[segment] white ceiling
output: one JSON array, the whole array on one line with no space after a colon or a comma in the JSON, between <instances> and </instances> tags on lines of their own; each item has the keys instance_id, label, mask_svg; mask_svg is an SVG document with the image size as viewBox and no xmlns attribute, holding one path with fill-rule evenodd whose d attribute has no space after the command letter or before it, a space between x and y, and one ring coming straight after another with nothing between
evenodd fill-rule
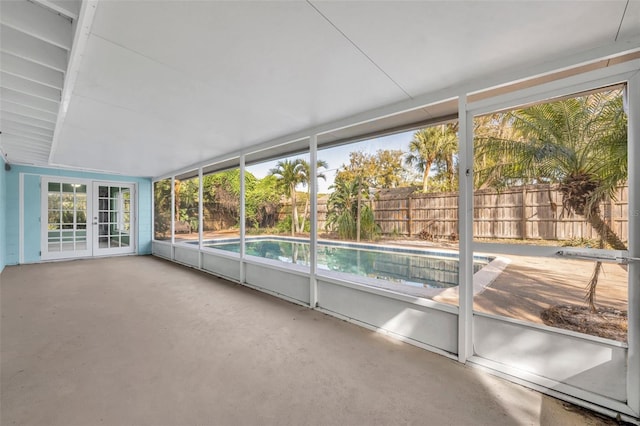
<instances>
[{"instance_id":1,"label":"white ceiling","mask_svg":"<svg viewBox=\"0 0 640 426\"><path fill-rule=\"evenodd\" d=\"M0 1L0 123L2 134L0 141L0 148L11 161L44 164L48 163L59 108L69 52L72 46L74 29L73 22L77 19L80 6L80 0L39 0L29 1Z\"/></svg>"},{"instance_id":2,"label":"white ceiling","mask_svg":"<svg viewBox=\"0 0 640 426\"><path fill-rule=\"evenodd\" d=\"M68 109L58 129L53 151L25 157L5 130L5 116L10 121L15 118L13 109L4 110L5 100L18 95L2 90L3 118L0 146L11 161L76 167L142 176L157 176L276 138L380 107L511 70L518 70L588 50L630 40L637 49L640 32L640 0L575 1L444 2L265 2L116 1L100 0L82 54ZM49 103L38 110L55 125ZM2 48L17 36L3 34ZM51 137L53 128L43 125L41 133ZM2 68L13 66L2 54ZM424 109L425 119L435 112Z\"/></svg>"}]
</instances>

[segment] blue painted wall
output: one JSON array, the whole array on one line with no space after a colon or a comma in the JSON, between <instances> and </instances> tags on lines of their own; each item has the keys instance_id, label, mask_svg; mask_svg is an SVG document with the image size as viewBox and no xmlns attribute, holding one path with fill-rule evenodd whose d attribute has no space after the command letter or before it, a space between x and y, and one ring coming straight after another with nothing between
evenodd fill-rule
<instances>
[{"instance_id":1,"label":"blue painted wall","mask_svg":"<svg viewBox=\"0 0 640 426\"><path fill-rule=\"evenodd\" d=\"M1 159L0 164L0 274L6 265L6 244L7 240L6 233L7 228L6 225L7 196L6 187L6 174L9 173L4 170L5 161L1 154L0 156Z\"/></svg>"},{"instance_id":2,"label":"blue painted wall","mask_svg":"<svg viewBox=\"0 0 640 426\"><path fill-rule=\"evenodd\" d=\"M59 169L44 168L24 166L12 166L11 172L5 173L6 215L6 245L4 259L5 264L10 265L19 264L19 177L22 172L24 180L24 263L40 262L41 238L41 227L40 223L41 207L40 182L42 176L60 176L102 181L131 182L137 184L137 196L138 254L151 254L152 225L151 220L152 203L151 192L151 179Z\"/></svg>"}]
</instances>

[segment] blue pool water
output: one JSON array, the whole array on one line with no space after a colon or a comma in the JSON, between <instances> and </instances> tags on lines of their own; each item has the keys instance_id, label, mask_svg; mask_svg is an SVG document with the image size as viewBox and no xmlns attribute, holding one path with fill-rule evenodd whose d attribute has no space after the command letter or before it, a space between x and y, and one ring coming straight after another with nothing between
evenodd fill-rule
<instances>
[{"instance_id":1,"label":"blue pool water","mask_svg":"<svg viewBox=\"0 0 640 426\"><path fill-rule=\"evenodd\" d=\"M319 242L317 257L318 269L345 273L394 282L400 284L426 288L446 288L458 285L458 263L457 253L391 248L372 246L364 246ZM277 238L247 239L245 251L248 255L306 266L309 266L309 243ZM206 247L238 253L240 249L240 241L210 242L205 243ZM474 273L490 262L492 258L474 258Z\"/></svg>"}]
</instances>

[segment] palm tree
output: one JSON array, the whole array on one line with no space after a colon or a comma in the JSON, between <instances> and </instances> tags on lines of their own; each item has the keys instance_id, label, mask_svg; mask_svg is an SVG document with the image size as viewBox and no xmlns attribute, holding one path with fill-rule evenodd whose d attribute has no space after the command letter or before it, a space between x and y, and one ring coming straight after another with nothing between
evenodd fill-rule
<instances>
[{"instance_id":1,"label":"palm tree","mask_svg":"<svg viewBox=\"0 0 640 426\"><path fill-rule=\"evenodd\" d=\"M302 172L303 176L301 183L303 187L308 187L310 183L311 177L311 170L309 162L302 160L301 161L303 168ZM304 232L305 221L309 213L309 209L310 201L309 196L311 195L307 192L305 204L304 212L300 220L298 227L298 232ZM327 169L329 164L324 160L317 160L316 165L316 178L320 178L326 181L326 175L322 172L318 170L322 168Z\"/></svg>"},{"instance_id":2,"label":"palm tree","mask_svg":"<svg viewBox=\"0 0 640 426\"><path fill-rule=\"evenodd\" d=\"M371 239L377 234L378 228L375 223L372 210L368 205L361 203L362 197L368 197L368 186L363 185L361 177L349 180L338 177L329 188L333 190L328 200L327 228L336 231L341 238L346 239L355 239L360 242L361 233L365 238Z\"/></svg>"},{"instance_id":3,"label":"palm tree","mask_svg":"<svg viewBox=\"0 0 640 426\"><path fill-rule=\"evenodd\" d=\"M438 162L445 164L447 179L453 186L454 168L454 163L453 158L458 146L455 124L450 123L418 130L414 134L412 139L409 144L409 152L405 157L405 162L410 166L422 173L422 180L423 192L427 192L429 176L432 166Z\"/></svg>"},{"instance_id":4,"label":"palm tree","mask_svg":"<svg viewBox=\"0 0 640 426\"><path fill-rule=\"evenodd\" d=\"M334 181L334 184L328 188L333 190L329 197L327 204L328 211L327 218L327 228L335 230L341 238L348 239L353 239L355 236L354 196L357 191L355 180L350 181L339 178Z\"/></svg>"},{"instance_id":5,"label":"palm tree","mask_svg":"<svg viewBox=\"0 0 640 426\"><path fill-rule=\"evenodd\" d=\"M290 197L292 206L291 227L292 236L295 236L296 226L298 222L298 216L296 194L295 188L298 184L303 182L305 178L303 160L299 159L291 160L287 159L276 162L276 167L271 169L269 173L277 178L280 184L283 188L286 196Z\"/></svg>"},{"instance_id":6,"label":"palm tree","mask_svg":"<svg viewBox=\"0 0 640 426\"><path fill-rule=\"evenodd\" d=\"M477 170L481 174L501 177L494 184L499 185L537 183L557 184L562 195L564 210L584 216L602 240L607 242L614 250L626 250L626 245L601 217L599 205L606 197L614 198L616 189L627 177L627 120L623 108L621 90L610 90L564 100L535 105L524 109L506 113L501 119L513 129L513 136L509 138L490 135L476 138L475 149L478 156L492 158L487 168ZM600 267L598 262L588 288L587 299L591 308L595 311L594 298Z\"/></svg>"}]
</instances>

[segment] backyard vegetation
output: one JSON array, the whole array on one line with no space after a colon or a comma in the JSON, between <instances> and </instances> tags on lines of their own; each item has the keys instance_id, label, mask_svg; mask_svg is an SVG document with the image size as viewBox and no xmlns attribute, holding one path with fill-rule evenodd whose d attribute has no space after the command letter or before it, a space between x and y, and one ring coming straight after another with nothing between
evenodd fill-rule
<instances>
[{"instance_id":1,"label":"backyard vegetation","mask_svg":"<svg viewBox=\"0 0 640 426\"><path fill-rule=\"evenodd\" d=\"M474 123L474 240L482 242L517 242L521 244L592 247L625 250L628 236L626 203L627 155L627 120L623 105L623 88L614 87L600 91L476 117ZM338 146L322 147L318 150L317 175L312 176L308 152L247 165L245 172L245 227L249 235L286 235L308 240L310 228L310 185L312 178L318 181L318 232L322 239L394 243L406 246L425 245L456 248L458 235L457 211L458 171L458 122L448 122L395 135ZM203 175L203 233L206 240L238 236L240 227L240 169L236 167ZM175 180L173 206L176 239L199 239L199 182L196 176ZM171 238L171 179L154 182L155 210L154 236L159 240ZM596 290L603 268L601 262L588 262L593 268L589 279L580 286L586 288L586 302L591 312L596 312ZM557 305L564 305L561 292L559 298L542 317L559 317ZM622 300L615 307L623 316L626 301Z\"/></svg>"}]
</instances>

